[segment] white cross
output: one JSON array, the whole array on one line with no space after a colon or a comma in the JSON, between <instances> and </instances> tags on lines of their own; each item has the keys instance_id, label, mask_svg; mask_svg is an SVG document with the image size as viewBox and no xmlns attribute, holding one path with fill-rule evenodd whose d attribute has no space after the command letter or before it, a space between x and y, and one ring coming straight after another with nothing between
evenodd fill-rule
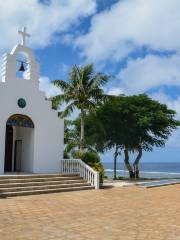
<instances>
[{"instance_id":1,"label":"white cross","mask_svg":"<svg viewBox=\"0 0 180 240\"><path fill-rule=\"evenodd\" d=\"M29 35L26 31L26 27L23 27L22 31L18 30L18 32L21 36L22 34L22 39L21 43L24 47L26 44L26 37L30 37L30 33Z\"/></svg>"}]
</instances>

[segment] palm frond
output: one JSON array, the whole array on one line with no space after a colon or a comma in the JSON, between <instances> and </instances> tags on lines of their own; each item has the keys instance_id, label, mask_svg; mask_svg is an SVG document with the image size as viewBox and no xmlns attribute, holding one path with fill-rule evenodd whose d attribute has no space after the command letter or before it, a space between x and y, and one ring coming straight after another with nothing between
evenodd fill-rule
<instances>
[{"instance_id":1,"label":"palm frond","mask_svg":"<svg viewBox=\"0 0 180 240\"><path fill-rule=\"evenodd\" d=\"M90 64L86 65L84 68L83 66L82 73L82 82L84 86L88 86L89 82L92 77L94 72L93 65L94 64Z\"/></svg>"},{"instance_id":2,"label":"palm frond","mask_svg":"<svg viewBox=\"0 0 180 240\"><path fill-rule=\"evenodd\" d=\"M59 106L60 105L64 102L66 97L64 96L66 95L61 94L63 95L58 95L50 98L50 99L52 103L52 108L57 110Z\"/></svg>"},{"instance_id":3,"label":"palm frond","mask_svg":"<svg viewBox=\"0 0 180 240\"><path fill-rule=\"evenodd\" d=\"M93 87L91 86L96 87L103 85L102 86L107 83L110 77L110 76L100 73L97 73L96 75L92 77L92 78L89 82L88 87Z\"/></svg>"},{"instance_id":4,"label":"palm frond","mask_svg":"<svg viewBox=\"0 0 180 240\"><path fill-rule=\"evenodd\" d=\"M54 80L52 83L57 87L64 91L68 89L69 87L70 89L70 84L62 80Z\"/></svg>"},{"instance_id":5,"label":"palm frond","mask_svg":"<svg viewBox=\"0 0 180 240\"><path fill-rule=\"evenodd\" d=\"M64 111L62 112L61 117L65 117L71 114L75 108L76 107L74 103L75 102L71 103L67 106L66 107Z\"/></svg>"}]
</instances>

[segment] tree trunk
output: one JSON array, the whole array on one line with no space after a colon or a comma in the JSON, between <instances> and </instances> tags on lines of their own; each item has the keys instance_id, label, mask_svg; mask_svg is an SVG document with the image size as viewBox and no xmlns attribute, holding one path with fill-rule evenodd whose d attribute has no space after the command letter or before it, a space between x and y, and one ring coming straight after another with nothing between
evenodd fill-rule
<instances>
[{"instance_id":1,"label":"tree trunk","mask_svg":"<svg viewBox=\"0 0 180 240\"><path fill-rule=\"evenodd\" d=\"M133 179L134 177L134 173L132 168L129 162L129 156L128 149L129 148L125 147L124 154L125 155L124 162L126 167L129 172L129 178Z\"/></svg>"},{"instance_id":2,"label":"tree trunk","mask_svg":"<svg viewBox=\"0 0 180 240\"><path fill-rule=\"evenodd\" d=\"M118 151L118 147L117 144L115 148L114 159L114 175L113 179L116 180L117 178L116 174L117 164Z\"/></svg>"},{"instance_id":3,"label":"tree trunk","mask_svg":"<svg viewBox=\"0 0 180 240\"><path fill-rule=\"evenodd\" d=\"M134 172L135 178L139 178L139 162L142 156L142 148L139 148L138 150L138 154L133 164L134 170Z\"/></svg>"},{"instance_id":4,"label":"tree trunk","mask_svg":"<svg viewBox=\"0 0 180 240\"><path fill-rule=\"evenodd\" d=\"M84 147L84 112L85 111L81 110L81 117L80 115L81 122L81 126L80 141L80 152L83 153Z\"/></svg>"}]
</instances>

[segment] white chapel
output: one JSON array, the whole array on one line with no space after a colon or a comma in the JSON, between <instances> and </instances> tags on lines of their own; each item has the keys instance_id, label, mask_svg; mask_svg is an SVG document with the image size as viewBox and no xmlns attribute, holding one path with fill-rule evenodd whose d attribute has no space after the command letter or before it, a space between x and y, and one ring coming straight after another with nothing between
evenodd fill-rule
<instances>
[{"instance_id":1,"label":"white chapel","mask_svg":"<svg viewBox=\"0 0 180 240\"><path fill-rule=\"evenodd\" d=\"M34 56L32 49L26 46L26 38L30 36L28 35L25 28L18 33L22 36L22 42L14 47L11 52L3 55L2 64L0 83L0 165L0 174L7 172L47 173L58 172L60 167L60 161L63 157L64 121L58 117L57 112L51 108L51 101L46 100L45 93L39 90L39 66Z\"/></svg>"}]
</instances>

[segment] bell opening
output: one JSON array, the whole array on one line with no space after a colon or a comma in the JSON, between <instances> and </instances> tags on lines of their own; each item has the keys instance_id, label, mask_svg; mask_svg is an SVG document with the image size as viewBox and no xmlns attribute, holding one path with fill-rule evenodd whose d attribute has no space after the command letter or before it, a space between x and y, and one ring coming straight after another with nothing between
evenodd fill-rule
<instances>
[{"instance_id":1,"label":"bell opening","mask_svg":"<svg viewBox=\"0 0 180 240\"><path fill-rule=\"evenodd\" d=\"M23 63L22 61L19 69L20 72L25 72L25 68Z\"/></svg>"},{"instance_id":2,"label":"bell opening","mask_svg":"<svg viewBox=\"0 0 180 240\"><path fill-rule=\"evenodd\" d=\"M28 60L26 56L23 52L21 52L17 54L16 57L16 77L20 78L21 79L26 79L26 74L29 68L29 65Z\"/></svg>"}]
</instances>

